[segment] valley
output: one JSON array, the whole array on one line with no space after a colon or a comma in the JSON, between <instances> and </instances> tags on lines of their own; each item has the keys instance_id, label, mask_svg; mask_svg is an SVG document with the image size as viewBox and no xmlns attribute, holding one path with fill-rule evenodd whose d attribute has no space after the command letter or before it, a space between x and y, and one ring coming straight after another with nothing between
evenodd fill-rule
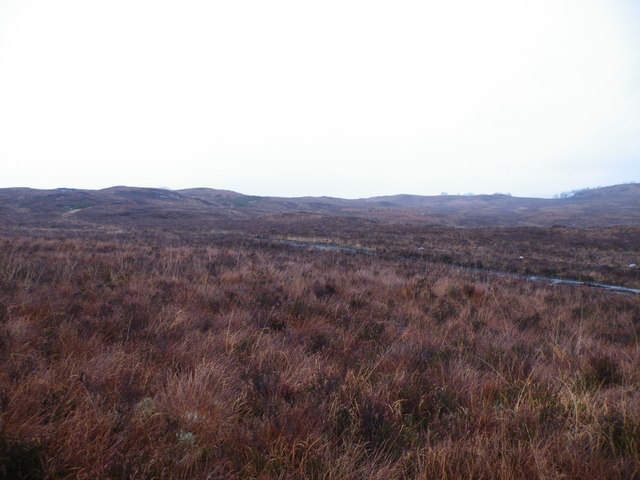
<instances>
[{"instance_id":1,"label":"valley","mask_svg":"<svg viewBox=\"0 0 640 480\"><path fill-rule=\"evenodd\" d=\"M525 225L532 217L521 217L506 225L468 225L486 221L467 213L437 217L426 207L393 206L405 212L394 216L386 205L369 211L312 205L317 200L288 200L291 210L273 211L280 201L198 191L171 200L171 191L120 190L103 192L0 191L0 474L1 479L84 478L309 479L603 479L636 478L640 467L640 272L640 223L616 223L617 216L573 216L564 225L554 223L566 213ZM627 291L592 287L593 282L621 286ZM530 277L550 277L587 283L564 283ZM234 205L213 205L218 194ZM270 205L268 212L258 212L257 201Z\"/></svg>"}]
</instances>

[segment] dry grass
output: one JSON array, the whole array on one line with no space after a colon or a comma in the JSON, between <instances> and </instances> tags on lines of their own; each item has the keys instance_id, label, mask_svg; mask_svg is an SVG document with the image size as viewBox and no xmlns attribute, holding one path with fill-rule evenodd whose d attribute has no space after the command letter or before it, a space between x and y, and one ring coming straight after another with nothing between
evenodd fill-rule
<instances>
[{"instance_id":1,"label":"dry grass","mask_svg":"<svg viewBox=\"0 0 640 480\"><path fill-rule=\"evenodd\" d=\"M343 252L309 251L278 245L239 243L202 236L182 239L153 232L146 235L102 234L104 238L3 238L0 244L0 479L74 478L87 479L206 479L597 479L640 478L640 295L619 295L576 287L552 287L499 277L484 283L466 273L423 262L399 262Z\"/></svg>"},{"instance_id":2,"label":"dry grass","mask_svg":"<svg viewBox=\"0 0 640 480\"><path fill-rule=\"evenodd\" d=\"M236 233L278 238L292 238L298 241L336 244L360 248L380 254L459 266L522 274L565 278L640 288L640 226L636 225L589 228L545 227L499 227L456 228L413 224L374 224L358 219L318 216L307 220L294 219L289 221L287 217L255 222L238 221L232 226Z\"/></svg>"}]
</instances>

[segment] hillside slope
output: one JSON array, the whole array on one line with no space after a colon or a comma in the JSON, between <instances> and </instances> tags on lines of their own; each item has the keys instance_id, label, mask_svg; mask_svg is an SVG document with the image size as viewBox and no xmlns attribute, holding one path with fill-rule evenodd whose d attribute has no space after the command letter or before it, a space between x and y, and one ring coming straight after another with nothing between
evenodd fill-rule
<instances>
[{"instance_id":1,"label":"hillside slope","mask_svg":"<svg viewBox=\"0 0 640 480\"><path fill-rule=\"evenodd\" d=\"M567 198L551 199L513 197L501 194L487 195L452 195L432 196L400 195L351 200L327 197L306 197L292 198L251 196L229 191L203 188L172 191L152 188L114 187L101 190L84 190L63 188L52 190L40 190L25 188L0 189L0 224L7 226L17 225L32 226L87 226L94 225L210 228L241 220L261 219L281 221L294 214L294 218L319 215L338 217L357 217L364 220L386 223L414 223L430 225L463 226L545 226L560 225L579 227L640 224L640 184L626 184L582 191Z\"/></svg>"}]
</instances>

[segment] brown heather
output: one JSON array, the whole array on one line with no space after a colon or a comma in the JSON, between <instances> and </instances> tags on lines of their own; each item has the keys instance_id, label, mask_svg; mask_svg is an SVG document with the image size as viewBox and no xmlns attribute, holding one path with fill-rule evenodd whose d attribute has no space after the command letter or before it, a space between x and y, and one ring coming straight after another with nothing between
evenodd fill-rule
<instances>
[{"instance_id":1,"label":"brown heather","mask_svg":"<svg viewBox=\"0 0 640 480\"><path fill-rule=\"evenodd\" d=\"M0 245L0 479L571 479L640 479L640 295L620 295L587 287L555 286L458 270L439 264L335 251L321 251L225 236L116 233L95 236L77 233L59 236L5 236Z\"/></svg>"}]
</instances>

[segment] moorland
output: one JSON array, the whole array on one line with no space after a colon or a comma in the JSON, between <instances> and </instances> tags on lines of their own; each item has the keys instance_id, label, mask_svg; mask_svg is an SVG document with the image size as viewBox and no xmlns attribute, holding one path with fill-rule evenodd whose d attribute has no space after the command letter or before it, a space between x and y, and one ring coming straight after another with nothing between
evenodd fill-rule
<instances>
[{"instance_id":1,"label":"moorland","mask_svg":"<svg viewBox=\"0 0 640 480\"><path fill-rule=\"evenodd\" d=\"M529 274L640 288L640 186L632 184L587 191L560 199L520 199L506 195L419 197L403 196L361 200L264 198L204 189L177 191L118 187L101 191L6 189L0 192L0 479L83 478L210 479L597 479L640 478L640 295L590 287L527 280Z\"/></svg>"}]
</instances>

